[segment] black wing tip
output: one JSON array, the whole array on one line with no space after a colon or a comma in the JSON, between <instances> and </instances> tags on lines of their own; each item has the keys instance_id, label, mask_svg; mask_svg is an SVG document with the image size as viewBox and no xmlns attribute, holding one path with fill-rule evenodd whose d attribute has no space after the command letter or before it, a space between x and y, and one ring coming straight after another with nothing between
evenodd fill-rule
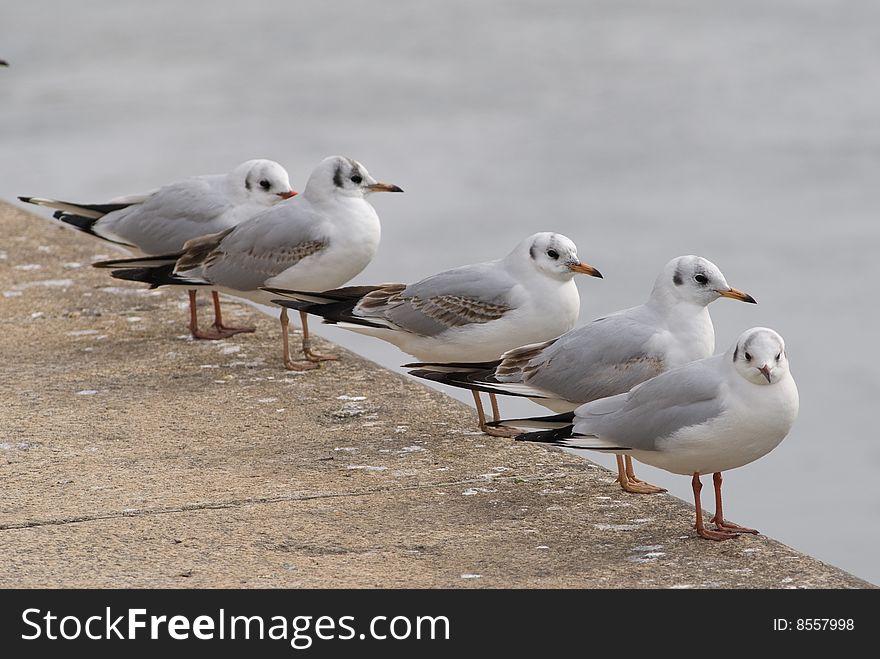
<instances>
[{"instance_id":1,"label":"black wing tip","mask_svg":"<svg viewBox=\"0 0 880 659\"><path fill-rule=\"evenodd\" d=\"M35 198L31 196L18 196L17 199L23 202L28 203L33 203L33 201L31 201Z\"/></svg>"},{"instance_id":2,"label":"black wing tip","mask_svg":"<svg viewBox=\"0 0 880 659\"><path fill-rule=\"evenodd\" d=\"M551 423L566 423L569 427L573 427L573 422L575 418L575 411L561 413L554 415L531 417L519 419L504 419L497 421L488 422L486 425L496 427L503 427L503 425L508 423L513 424L517 421L540 423L538 422Z\"/></svg>"},{"instance_id":3,"label":"black wing tip","mask_svg":"<svg viewBox=\"0 0 880 659\"><path fill-rule=\"evenodd\" d=\"M446 378L448 374L435 371L418 369L409 372L409 375L419 378L437 382L453 384Z\"/></svg>"},{"instance_id":4,"label":"black wing tip","mask_svg":"<svg viewBox=\"0 0 880 659\"><path fill-rule=\"evenodd\" d=\"M415 362L402 365L403 368L409 368L428 369L435 368L460 369L464 371L492 370L500 364L502 360L494 360L496 361L482 362Z\"/></svg>"},{"instance_id":5,"label":"black wing tip","mask_svg":"<svg viewBox=\"0 0 880 659\"><path fill-rule=\"evenodd\" d=\"M572 437L573 425L560 428L541 431L526 432L516 436L514 440L538 443L557 444L566 439Z\"/></svg>"},{"instance_id":6,"label":"black wing tip","mask_svg":"<svg viewBox=\"0 0 880 659\"><path fill-rule=\"evenodd\" d=\"M301 311L305 311L312 303L303 302L286 298L284 299L273 299L269 302L276 305ZM261 289L265 291L269 289Z\"/></svg>"},{"instance_id":7,"label":"black wing tip","mask_svg":"<svg viewBox=\"0 0 880 659\"><path fill-rule=\"evenodd\" d=\"M278 295L285 295L296 294L300 292L290 289L279 288L271 287L260 287L259 290L267 292Z\"/></svg>"}]
</instances>

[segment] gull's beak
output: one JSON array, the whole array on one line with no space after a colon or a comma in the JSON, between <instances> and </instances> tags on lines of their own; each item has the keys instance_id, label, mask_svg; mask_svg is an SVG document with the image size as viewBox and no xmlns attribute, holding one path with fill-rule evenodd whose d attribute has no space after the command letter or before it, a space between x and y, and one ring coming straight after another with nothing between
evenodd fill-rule
<instances>
[{"instance_id":1,"label":"gull's beak","mask_svg":"<svg viewBox=\"0 0 880 659\"><path fill-rule=\"evenodd\" d=\"M768 383L771 383L771 371L769 366L765 364L765 365L759 368L758 370L763 374L766 379Z\"/></svg>"},{"instance_id":2,"label":"gull's beak","mask_svg":"<svg viewBox=\"0 0 880 659\"><path fill-rule=\"evenodd\" d=\"M572 272L584 274L599 278L603 278L602 274L594 267L584 262L575 262L568 264L568 267Z\"/></svg>"},{"instance_id":3,"label":"gull's beak","mask_svg":"<svg viewBox=\"0 0 880 659\"><path fill-rule=\"evenodd\" d=\"M288 199L293 197L299 194L295 191L291 190L286 192L276 193L280 198L284 199Z\"/></svg>"},{"instance_id":4,"label":"gull's beak","mask_svg":"<svg viewBox=\"0 0 880 659\"><path fill-rule=\"evenodd\" d=\"M366 189L371 192L403 192L403 189L396 185L391 184L387 183L379 182L365 186Z\"/></svg>"},{"instance_id":5,"label":"gull's beak","mask_svg":"<svg viewBox=\"0 0 880 659\"><path fill-rule=\"evenodd\" d=\"M717 290L716 292L721 296L749 303L756 304L756 300L750 295L734 288L730 288L726 290Z\"/></svg>"}]
</instances>

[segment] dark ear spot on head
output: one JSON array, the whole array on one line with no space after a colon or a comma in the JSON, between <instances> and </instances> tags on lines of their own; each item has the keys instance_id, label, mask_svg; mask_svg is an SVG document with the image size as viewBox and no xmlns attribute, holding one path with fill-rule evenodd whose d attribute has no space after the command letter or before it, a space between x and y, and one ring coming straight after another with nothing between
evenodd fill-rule
<instances>
[{"instance_id":1,"label":"dark ear spot on head","mask_svg":"<svg viewBox=\"0 0 880 659\"><path fill-rule=\"evenodd\" d=\"M673 277L673 281L676 286L680 286L683 282L683 278L680 270L676 270Z\"/></svg>"},{"instance_id":2,"label":"dark ear spot on head","mask_svg":"<svg viewBox=\"0 0 880 659\"><path fill-rule=\"evenodd\" d=\"M246 177L245 186L247 190L251 190L251 186L250 179Z\"/></svg>"},{"instance_id":3,"label":"dark ear spot on head","mask_svg":"<svg viewBox=\"0 0 880 659\"><path fill-rule=\"evenodd\" d=\"M531 258L534 259L536 258L536 245L532 244L529 251L530 253Z\"/></svg>"},{"instance_id":4,"label":"dark ear spot on head","mask_svg":"<svg viewBox=\"0 0 880 659\"><path fill-rule=\"evenodd\" d=\"M737 345L733 354L733 361L735 362L737 361L738 353L739 346Z\"/></svg>"},{"instance_id":5,"label":"dark ear spot on head","mask_svg":"<svg viewBox=\"0 0 880 659\"><path fill-rule=\"evenodd\" d=\"M334 185L339 188L343 188L342 171L342 165L337 165L333 178Z\"/></svg>"}]
</instances>

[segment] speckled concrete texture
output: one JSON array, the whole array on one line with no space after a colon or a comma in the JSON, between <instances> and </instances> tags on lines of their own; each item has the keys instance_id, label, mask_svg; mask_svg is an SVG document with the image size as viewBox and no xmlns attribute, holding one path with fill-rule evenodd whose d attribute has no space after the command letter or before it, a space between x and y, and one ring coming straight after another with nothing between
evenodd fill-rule
<instances>
[{"instance_id":1,"label":"speckled concrete texture","mask_svg":"<svg viewBox=\"0 0 880 659\"><path fill-rule=\"evenodd\" d=\"M325 343L318 348L340 352L342 360L302 374L281 368L278 324L248 307L227 300L224 313L229 324L256 324L258 332L217 342L192 341L187 334L185 296L180 291L150 291L88 267L98 254L116 255L104 244L2 203L0 207L0 390L0 554L2 587L764 587L870 587L866 582L761 535L716 544L695 538L691 529L693 508L672 497L623 494L605 469L561 452L474 433L473 411L448 397ZM208 305L201 310L206 325L211 317Z\"/></svg>"}]
</instances>

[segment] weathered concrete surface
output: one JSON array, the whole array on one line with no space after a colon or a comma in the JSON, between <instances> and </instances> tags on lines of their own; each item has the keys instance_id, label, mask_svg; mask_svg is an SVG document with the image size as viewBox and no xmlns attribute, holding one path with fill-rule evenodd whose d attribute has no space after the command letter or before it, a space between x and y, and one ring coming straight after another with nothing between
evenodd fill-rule
<instances>
[{"instance_id":1,"label":"weathered concrete surface","mask_svg":"<svg viewBox=\"0 0 880 659\"><path fill-rule=\"evenodd\" d=\"M497 587L865 587L869 584L763 536L720 543L701 541L690 531L692 508L670 496L635 496L622 493L606 470L556 450L473 434L472 411L451 399L345 352L343 361L306 374L287 373L280 367L278 325L245 306L226 303L228 321L256 324L259 332L220 342L193 342L186 337L183 295L116 281L87 266L97 253L112 253L95 241L4 205L0 206L0 341L2 405L0 418L0 586L281 587L344 586Z\"/></svg>"}]
</instances>

